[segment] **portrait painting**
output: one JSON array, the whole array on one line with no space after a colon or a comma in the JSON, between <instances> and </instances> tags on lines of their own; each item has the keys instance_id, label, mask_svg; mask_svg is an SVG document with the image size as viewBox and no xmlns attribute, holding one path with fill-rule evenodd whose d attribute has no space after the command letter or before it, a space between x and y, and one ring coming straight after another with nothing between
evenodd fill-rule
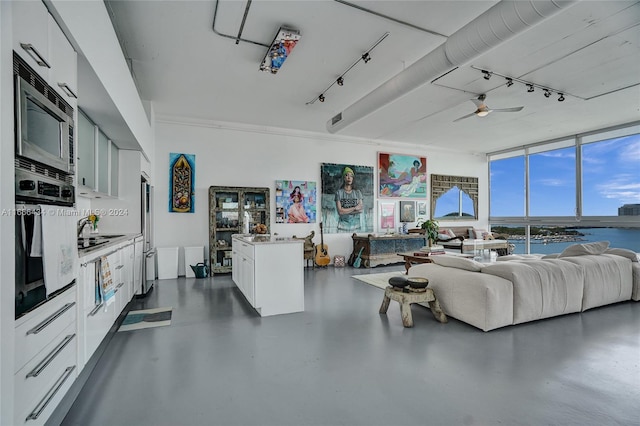
<instances>
[{"instance_id":1,"label":"portrait painting","mask_svg":"<svg viewBox=\"0 0 640 426\"><path fill-rule=\"evenodd\" d=\"M400 222L408 223L416 221L415 210L415 202L411 201L400 201Z\"/></svg>"},{"instance_id":2,"label":"portrait painting","mask_svg":"<svg viewBox=\"0 0 640 426\"><path fill-rule=\"evenodd\" d=\"M195 174L195 154L170 153L169 164L169 212L178 213L195 213L194 198Z\"/></svg>"},{"instance_id":3,"label":"portrait painting","mask_svg":"<svg viewBox=\"0 0 640 426\"><path fill-rule=\"evenodd\" d=\"M299 223L316 223L316 205L317 195L316 182L310 181L286 180L278 180L276 183L276 223L288 223L292 224Z\"/></svg>"},{"instance_id":4,"label":"portrait painting","mask_svg":"<svg viewBox=\"0 0 640 426\"><path fill-rule=\"evenodd\" d=\"M362 233L373 232L374 202L374 184L373 167L348 164L342 164L322 163L321 168L321 184L322 188L321 209L323 227L324 233Z\"/></svg>"},{"instance_id":5,"label":"portrait painting","mask_svg":"<svg viewBox=\"0 0 640 426\"><path fill-rule=\"evenodd\" d=\"M392 198L427 198L427 184L426 157L415 156L411 155L378 152L378 196Z\"/></svg>"}]
</instances>

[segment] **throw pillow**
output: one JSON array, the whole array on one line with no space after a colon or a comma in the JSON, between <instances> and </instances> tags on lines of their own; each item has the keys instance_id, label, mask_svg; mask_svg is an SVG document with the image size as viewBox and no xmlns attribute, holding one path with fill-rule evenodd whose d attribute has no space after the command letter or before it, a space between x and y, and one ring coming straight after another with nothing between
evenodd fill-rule
<instances>
[{"instance_id":1,"label":"throw pillow","mask_svg":"<svg viewBox=\"0 0 640 426\"><path fill-rule=\"evenodd\" d=\"M471 237L473 238L478 239L484 239L484 235L488 233L487 230L483 229L477 229L473 228L473 234L469 234L474 236Z\"/></svg>"},{"instance_id":2,"label":"throw pillow","mask_svg":"<svg viewBox=\"0 0 640 426\"><path fill-rule=\"evenodd\" d=\"M557 258L576 256L587 255L598 255L603 253L607 249L609 245L609 241L600 241L600 242L577 244L572 245L563 250Z\"/></svg>"},{"instance_id":3,"label":"throw pillow","mask_svg":"<svg viewBox=\"0 0 640 426\"><path fill-rule=\"evenodd\" d=\"M451 238L447 233L439 233L438 236L438 240L447 240Z\"/></svg>"},{"instance_id":4,"label":"throw pillow","mask_svg":"<svg viewBox=\"0 0 640 426\"><path fill-rule=\"evenodd\" d=\"M449 238L455 238L457 236L453 230L451 229L447 229L443 232L447 234L448 234Z\"/></svg>"},{"instance_id":5,"label":"throw pillow","mask_svg":"<svg viewBox=\"0 0 640 426\"><path fill-rule=\"evenodd\" d=\"M436 255L429 258L436 264L441 266L450 267L466 270L474 272L479 272L484 265L471 259L469 259L457 256L445 255Z\"/></svg>"},{"instance_id":6,"label":"throw pillow","mask_svg":"<svg viewBox=\"0 0 640 426\"><path fill-rule=\"evenodd\" d=\"M631 250L622 248L607 248L604 252L604 254L611 254L620 256L628 258L633 262L639 262L638 258L638 254Z\"/></svg>"}]
</instances>

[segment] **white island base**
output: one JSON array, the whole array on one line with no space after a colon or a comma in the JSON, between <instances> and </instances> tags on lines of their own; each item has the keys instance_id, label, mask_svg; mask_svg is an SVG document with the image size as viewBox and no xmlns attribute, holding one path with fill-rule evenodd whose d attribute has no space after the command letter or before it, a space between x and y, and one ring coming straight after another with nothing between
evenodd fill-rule
<instances>
[{"instance_id":1,"label":"white island base","mask_svg":"<svg viewBox=\"0 0 640 426\"><path fill-rule=\"evenodd\" d=\"M247 300L262 317L304 311L304 276L303 241L269 236L248 236L240 234L233 236L232 247L232 278Z\"/></svg>"}]
</instances>

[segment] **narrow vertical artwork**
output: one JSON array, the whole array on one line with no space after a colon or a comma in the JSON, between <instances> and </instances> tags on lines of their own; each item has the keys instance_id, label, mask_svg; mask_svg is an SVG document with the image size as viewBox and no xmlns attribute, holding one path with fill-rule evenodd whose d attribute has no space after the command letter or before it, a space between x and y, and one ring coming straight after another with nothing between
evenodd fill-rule
<instances>
[{"instance_id":1,"label":"narrow vertical artwork","mask_svg":"<svg viewBox=\"0 0 640 426\"><path fill-rule=\"evenodd\" d=\"M195 212L194 199L195 171L195 154L186 154L170 153L169 172L169 212L184 213L191 213Z\"/></svg>"},{"instance_id":2,"label":"narrow vertical artwork","mask_svg":"<svg viewBox=\"0 0 640 426\"><path fill-rule=\"evenodd\" d=\"M321 179L322 187L321 210L324 233L340 233L373 232L374 202L374 186L373 167L342 164L336 164L322 163L321 168Z\"/></svg>"}]
</instances>

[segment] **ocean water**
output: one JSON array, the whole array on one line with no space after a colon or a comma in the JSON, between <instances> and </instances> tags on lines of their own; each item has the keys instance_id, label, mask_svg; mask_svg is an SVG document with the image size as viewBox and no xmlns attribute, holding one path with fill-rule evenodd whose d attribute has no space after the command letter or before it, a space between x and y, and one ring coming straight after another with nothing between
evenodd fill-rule
<instances>
[{"instance_id":1,"label":"ocean water","mask_svg":"<svg viewBox=\"0 0 640 426\"><path fill-rule=\"evenodd\" d=\"M530 249L531 253L549 254L562 252L565 248L573 244L602 241L610 241L610 247L630 249L640 254L640 228L631 229L615 228L582 228L576 230L586 235L582 237L582 241L549 243L532 242ZM515 244L514 254L524 254L526 249L524 242L520 241L509 241Z\"/></svg>"}]
</instances>

